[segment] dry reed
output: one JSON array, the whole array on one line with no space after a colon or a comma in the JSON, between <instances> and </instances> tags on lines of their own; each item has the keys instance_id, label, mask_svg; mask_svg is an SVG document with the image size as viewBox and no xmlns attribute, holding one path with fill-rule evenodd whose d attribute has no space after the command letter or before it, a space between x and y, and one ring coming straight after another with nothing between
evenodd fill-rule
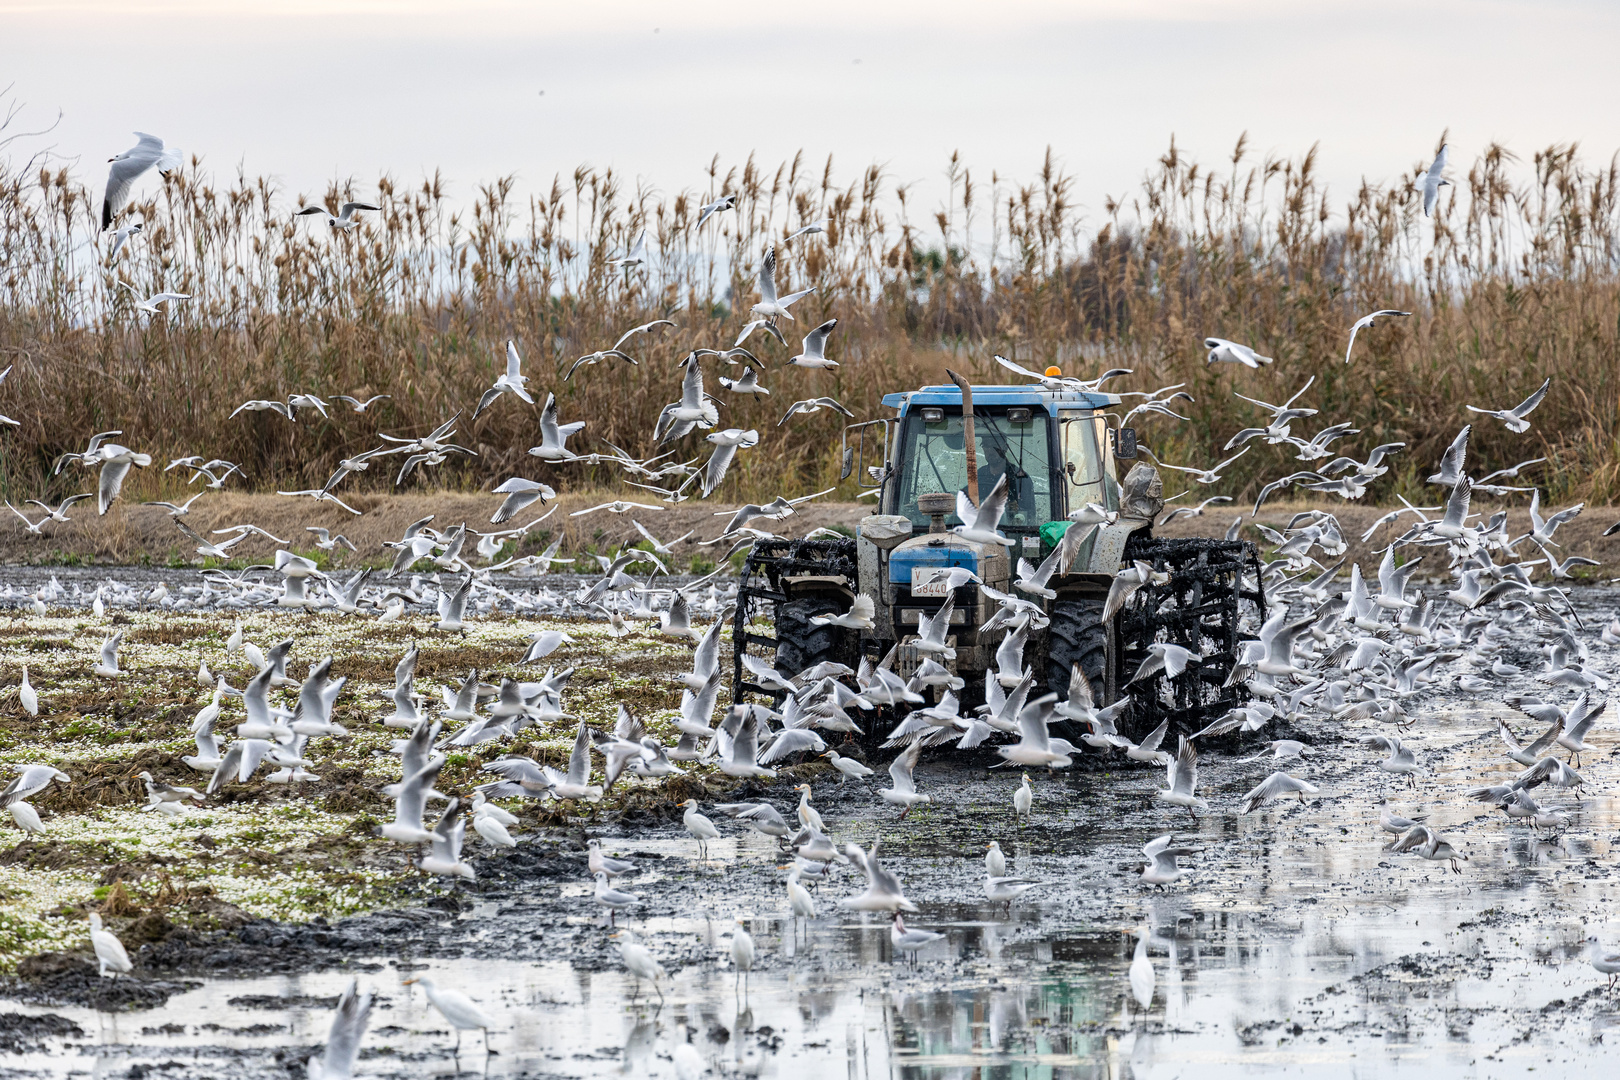
<instances>
[{"instance_id":1,"label":"dry reed","mask_svg":"<svg viewBox=\"0 0 1620 1080\"><path fill-rule=\"evenodd\" d=\"M249 484L260 490L320 485L340 458L375 444L375 433L420 434L462 409L461 435L481 458L444 466L407 486L485 487L517 472L577 488L613 482L606 470L538 465L523 452L538 440L537 410L508 397L473 424L465 418L500 369L504 340L517 340L538 398L555 391L565 420L588 420L580 450L609 442L646 455L657 410L678 394L676 361L694 346L729 346L754 299L753 277L767 244L776 243L783 288L816 287L796 308L788 339L835 315L832 373L780 368L789 351L756 335L770 398L723 398L722 425L761 428L762 446L742 454L725 497L756 497L833 483L839 418L823 413L774 428L791 400L831 393L864 419L881 415L881 394L939 380L947 363L999 383L992 352L1084 374L1121 364L1136 372L1110 389L1186 382L1197 399L1186 425L1159 418L1142 423L1143 439L1170 461L1214 462L1226 437L1258 415L1231 391L1280 402L1315 372L1309 403L1322 423L1353 419L1362 433L1340 444L1348 453L1398 439L1409 447L1374 498L1412 489L1468 416L1464 402L1504 408L1552 375L1555 386L1526 437L1478 423L1470 457L1482 469L1547 454L1540 481L1560 496L1605 501L1616 495L1620 223L1616 219L1617 166L1588 169L1570 146L1547 149L1526 165L1492 145L1449 188L1434 219L1421 215L1420 162L1389 186L1366 185L1340 206L1314 174L1315 155L1251 162L1241 141L1222 170L1207 170L1171 148L1128 199L1109 200L1096 221L1078 212L1072 180L1049 157L1034 183L985 182L952 157L946 204L924 216L910 191L872 166L846 184L826 165L710 167L706 190L669 196L627 186L616 172L582 169L523 199L509 178L480 186L469 210L454 209L443 181L335 185L322 200L374 199L384 208L349 235L289 215L296 205L269 180L237 176L222 184L192 165L141 187L152 195L124 218L146 222L145 235L109 266L94 193L68 170L0 163L0 350L16 368L0 391L0 410L22 422L0 433L0 479L9 498L68 491L80 478L49 479L52 459L104 429L160 459L198 452L244 462ZM241 401L299 392L394 395L365 414L227 416ZM641 365L589 367L565 384L560 366L613 342L629 325L673 317L679 330L629 346ZM1204 366L1205 334L1247 341L1277 362L1259 373ZM1240 495L1298 464L1271 446L1244 457L1220 490ZM1362 333L1352 365L1342 363L1348 325L1360 313L1387 306L1418 314ZM195 296L163 317L138 316L119 280L146 294L166 288ZM643 274L608 265L644 227L652 260ZM694 230L697 206L719 192L737 195L736 209ZM152 469L133 480L136 494L179 487ZM786 232L824 217L827 231L781 247ZM393 479L375 469L343 490L383 490ZM686 457L708 449L691 436Z\"/></svg>"}]
</instances>

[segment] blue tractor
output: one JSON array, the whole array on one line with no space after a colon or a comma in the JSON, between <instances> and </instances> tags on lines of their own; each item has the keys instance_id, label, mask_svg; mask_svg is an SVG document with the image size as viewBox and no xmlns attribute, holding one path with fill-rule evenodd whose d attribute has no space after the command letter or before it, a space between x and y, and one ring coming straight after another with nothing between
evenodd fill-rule
<instances>
[{"instance_id":1,"label":"blue tractor","mask_svg":"<svg viewBox=\"0 0 1620 1080\"><path fill-rule=\"evenodd\" d=\"M955 656L946 666L967 684L958 696L967 704L985 699L985 679L998 676L997 651L1008 629L991 624L1008 593L1041 606L1027 637L1023 660L1036 674L1037 690L1066 696L1076 668L1089 679L1097 706L1131 695L1120 731L1137 738L1171 718L1172 734L1191 731L1247 699L1234 673L1243 642L1256 632L1265 606L1256 549L1240 540L1154 539L1151 528L1164 503L1158 470L1137 462L1135 433L1114 420L1121 398L1050 377L1043 386L935 385L883 398L896 415L845 428L842 473L870 479L875 512L861 520L854 538L759 541L746 561L734 626L734 695L784 696L780 686L764 687L741 663L744 651L774 661L775 670L788 677L828 660L856 667L864 655L909 678L922 660L914 646L921 618L932 618L953 595L948 631ZM1005 479L1007 505L999 527L1012 546L959 536L958 497L964 491L974 504ZM1013 588L1020 559L1039 567L1071 529L1085 529L1084 540L1067 545L1068 565L1056 567L1041 598ZM1197 657L1183 672L1132 681L1154 642L1175 642ZM1116 576L1126 568L1149 578L1105 623L1105 603ZM812 622L849 611L858 594L872 599L871 630Z\"/></svg>"}]
</instances>

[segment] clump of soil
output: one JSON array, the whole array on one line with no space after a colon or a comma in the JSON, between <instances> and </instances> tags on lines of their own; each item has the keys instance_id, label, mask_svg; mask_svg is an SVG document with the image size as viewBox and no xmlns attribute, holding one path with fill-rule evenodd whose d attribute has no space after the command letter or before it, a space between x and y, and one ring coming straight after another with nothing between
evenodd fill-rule
<instances>
[{"instance_id":1,"label":"clump of soil","mask_svg":"<svg viewBox=\"0 0 1620 1080\"><path fill-rule=\"evenodd\" d=\"M24 959L19 965L16 975L0 980L0 995L29 1004L56 1006L71 1005L86 1006L106 1012L138 1010L159 1007L175 994L198 988L200 982L156 980L123 976L102 978L94 958L78 952L45 952Z\"/></svg>"},{"instance_id":2,"label":"clump of soil","mask_svg":"<svg viewBox=\"0 0 1620 1080\"><path fill-rule=\"evenodd\" d=\"M18 1054L44 1050L42 1040L48 1038L82 1038L85 1033L75 1022L54 1013L31 1015L16 1013L2 1013L0 1017L0 1053Z\"/></svg>"}]
</instances>

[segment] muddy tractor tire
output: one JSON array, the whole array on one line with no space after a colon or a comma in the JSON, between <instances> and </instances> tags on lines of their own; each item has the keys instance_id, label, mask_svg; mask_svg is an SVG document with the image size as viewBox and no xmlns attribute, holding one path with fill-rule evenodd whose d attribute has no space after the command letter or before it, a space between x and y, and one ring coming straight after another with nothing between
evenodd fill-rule
<instances>
[{"instance_id":1,"label":"muddy tractor tire","mask_svg":"<svg viewBox=\"0 0 1620 1080\"><path fill-rule=\"evenodd\" d=\"M852 636L850 631L836 626L815 626L809 621L813 617L844 613L850 605L839 597L831 595L816 595L790 600L779 605L776 610L776 628L777 645L774 668L787 677L793 677L808 668L824 661L849 662L857 647L849 640Z\"/></svg>"},{"instance_id":2,"label":"muddy tractor tire","mask_svg":"<svg viewBox=\"0 0 1620 1080\"><path fill-rule=\"evenodd\" d=\"M1049 612L1050 622L1047 632L1047 650L1046 683L1048 689L1066 697L1073 665L1078 663L1091 682L1094 698L1100 703L1104 700L1107 656L1107 629L1102 621L1104 603L1101 599L1059 598L1051 603Z\"/></svg>"}]
</instances>

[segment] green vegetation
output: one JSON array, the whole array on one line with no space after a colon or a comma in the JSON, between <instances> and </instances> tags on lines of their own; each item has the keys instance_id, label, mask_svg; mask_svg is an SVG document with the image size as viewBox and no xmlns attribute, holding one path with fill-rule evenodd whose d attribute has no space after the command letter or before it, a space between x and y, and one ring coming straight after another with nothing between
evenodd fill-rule
<instances>
[{"instance_id":1,"label":"green vegetation","mask_svg":"<svg viewBox=\"0 0 1620 1080\"><path fill-rule=\"evenodd\" d=\"M528 633L547 624L500 617L480 619L465 636L435 635L429 618L408 618L384 628L369 620L247 612L225 615L124 612L123 677L98 679L88 671L108 623L74 611L28 618L29 637L10 636L0 662L0 686L15 685L25 656L42 703L37 719L11 705L0 709L0 769L25 761L51 763L74 778L33 798L48 832L28 839L16 832L1 845L0 971L39 949L83 947L85 910L93 905L116 919L158 913L176 923L210 925L224 910L282 919L333 917L396 903L420 879L407 850L375 834L393 810L376 789L398 779L399 759L386 752L399 733L382 727L379 718L399 655L412 639L421 642L417 689L431 698L459 685L469 666L498 681L521 654ZM333 655L335 673L350 679L334 710L348 737L315 739L306 751L317 779L298 785L267 784L264 770L247 785L231 783L204 805L190 805L179 817L143 810L144 788L134 774L145 768L169 783L204 788L207 779L178 760L194 752L190 721L212 696L195 678L199 660L238 686L251 672L242 656L227 656L224 638L239 622L247 639L263 647L285 636L295 637L294 672L313 659ZM687 647L642 630L615 640L600 623L556 622L575 639L554 654L557 664L577 669L567 692L567 709L596 727L612 727L621 702L631 707L655 736L672 744L681 688L666 676L690 663ZM482 766L513 751L561 766L570 752L578 721L566 720L527 730L519 743L490 742L450 754L437 786L463 796L489 778ZM626 778L596 812L609 812L625 800L646 799L649 782ZM228 731L242 720L241 701L226 697L218 730ZM526 816L551 812L532 801L512 800L507 808Z\"/></svg>"}]
</instances>

